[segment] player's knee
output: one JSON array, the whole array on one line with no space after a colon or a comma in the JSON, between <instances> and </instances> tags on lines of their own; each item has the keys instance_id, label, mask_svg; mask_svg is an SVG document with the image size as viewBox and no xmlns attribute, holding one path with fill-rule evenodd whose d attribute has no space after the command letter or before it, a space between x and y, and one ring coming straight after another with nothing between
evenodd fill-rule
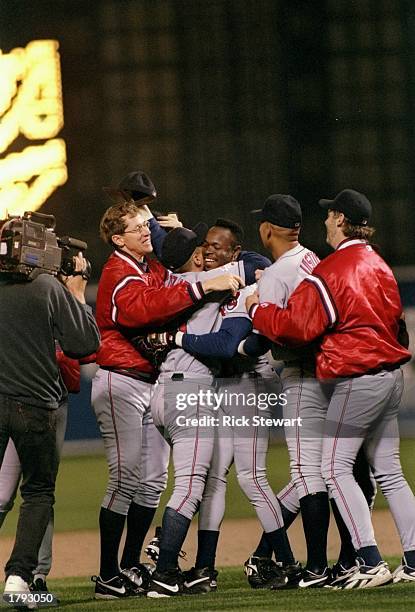
<instances>
[{"instance_id":1,"label":"player's knee","mask_svg":"<svg viewBox=\"0 0 415 612\"><path fill-rule=\"evenodd\" d=\"M185 503L179 512L188 518L191 519L194 517L198 510L200 505L201 499L195 496L192 496L187 499Z\"/></svg>"},{"instance_id":2,"label":"player's knee","mask_svg":"<svg viewBox=\"0 0 415 612\"><path fill-rule=\"evenodd\" d=\"M225 495L226 493L227 482L226 478L221 478L209 475L207 479L204 491L204 495L207 497L211 497L217 495Z\"/></svg>"},{"instance_id":3,"label":"player's knee","mask_svg":"<svg viewBox=\"0 0 415 612\"><path fill-rule=\"evenodd\" d=\"M391 472L375 472L375 477L378 484L381 490L385 497L387 497L391 495L397 491L407 486L407 482L402 472L402 470L397 468Z\"/></svg>"},{"instance_id":4,"label":"player's knee","mask_svg":"<svg viewBox=\"0 0 415 612\"><path fill-rule=\"evenodd\" d=\"M321 467L321 474L322 478L326 485L328 487L332 486L336 477L336 475L338 475L337 471L335 470L335 466L330 464L325 464L324 461Z\"/></svg>"},{"instance_id":5,"label":"player's knee","mask_svg":"<svg viewBox=\"0 0 415 612\"><path fill-rule=\"evenodd\" d=\"M140 505L151 507L157 507L159 503L162 493L166 490L167 481L160 480L150 483L140 483L140 484L134 496L134 502Z\"/></svg>"},{"instance_id":6,"label":"player's knee","mask_svg":"<svg viewBox=\"0 0 415 612\"><path fill-rule=\"evenodd\" d=\"M326 457L323 456L320 473L326 485L333 484L336 479L347 477L351 477L354 481L353 470L353 464L354 466L353 458L337 456L333 459L331 455Z\"/></svg>"},{"instance_id":7,"label":"player's knee","mask_svg":"<svg viewBox=\"0 0 415 612\"><path fill-rule=\"evenodd\" d=\"M237 478L239 485L244 493L250 498L252 493L253 488L256 489L265 487L269 487L269 485L266 474L265 470L254 473L251 471L244 471L237 474Z\"/></svg>"},{"instance_id":8,"label":"player's knee","mask_svg":"<svg viewBox=\"0 0 415 612\"><path fill-rule=\"evenodd\" d=\"M175 508L179 513L185 516L191 520L197 512L199 508L201 502L202 494L192 493L191 495L179 498L178 500L176 496L174 496L168 505Z\"/></svg>"}]
</instances>

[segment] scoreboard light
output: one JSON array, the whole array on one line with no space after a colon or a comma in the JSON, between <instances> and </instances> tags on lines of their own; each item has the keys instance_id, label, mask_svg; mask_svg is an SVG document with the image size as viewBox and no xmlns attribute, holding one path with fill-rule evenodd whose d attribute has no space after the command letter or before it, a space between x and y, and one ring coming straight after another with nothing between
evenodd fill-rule
<instances>
[{"instance_id":1,"label":"scoreboard light","mask_svg":"<svg viewBox=\"0 0 415 612\"><path fill-rule=\"evenodd\" d=\"M0 218L5 218L8 214L21 215L27 210L36 211L55 190L67 181L66 149L64 140L56 137L64 125L61 83L60 60L58 51L59 43L53 40L37 40L31 42L24 48L17 48L5 55L0 49ZM20 134L29 141L38 141L18 152L8 152L9 148Z\"/></svg>"}]
</instances>

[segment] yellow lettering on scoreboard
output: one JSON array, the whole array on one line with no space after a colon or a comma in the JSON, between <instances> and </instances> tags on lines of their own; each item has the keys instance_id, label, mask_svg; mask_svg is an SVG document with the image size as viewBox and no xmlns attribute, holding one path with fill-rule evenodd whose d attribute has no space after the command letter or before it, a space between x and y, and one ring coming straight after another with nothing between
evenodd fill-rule
<instances>
[{"instance_id":1,"label":"yellow lettering on scoreboard","mask_svg":"<svg viewBox=\"0 0 415 612\"><path fill-rule=\"evenodd\" d=\"M57 40L38 40L30 43L24 48L13 49L10 53L4 55L0 49L0 219L5 218L7 214L21 214L27 210L38 210L56 188L66 182L67 176L65 143L62 139L56 138L63 126L63 112L60 65ZM42 141L25 147L17 152L7 152L12 144L14 150L21 147L22 136L29 141Z\"/></svg>"}]
</instances>

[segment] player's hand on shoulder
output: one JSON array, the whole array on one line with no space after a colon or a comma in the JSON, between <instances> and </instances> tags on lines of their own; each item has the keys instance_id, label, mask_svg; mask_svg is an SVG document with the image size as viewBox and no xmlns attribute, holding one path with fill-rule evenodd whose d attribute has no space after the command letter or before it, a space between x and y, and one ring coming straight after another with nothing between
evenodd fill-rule
<instances>
[{"instance_id":1,"label":"player's hand on shoulder","mask_svg":"<svg viewBox=\"0 0 415 612\"><path fill-rule=\"evenodd\" d=\"M162 215L157 218L157 220L160 226L166 228L171 229L183 227L183 224L179 219L176 213L169 213L166 215Z\"/></svg>"}]
</instances>

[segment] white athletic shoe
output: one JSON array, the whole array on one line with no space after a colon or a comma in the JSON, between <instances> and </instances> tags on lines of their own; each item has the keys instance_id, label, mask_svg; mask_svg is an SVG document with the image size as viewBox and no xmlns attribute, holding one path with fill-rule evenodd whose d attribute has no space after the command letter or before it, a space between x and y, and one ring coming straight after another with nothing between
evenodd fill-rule
<instances>
[{"instance_id":1,"label":"white athletic shoe","mask_svg":"<svg viewBox=\"0 0 415 612\"><path fill-rule=\"evenodd\" d=\"M407 565L404 558L402 560L402 564L396 568L392 575L393 577L393 583L404 582L415 582L415 569Z\"/></svg>"},{"instance_id":2,"label":"white athletic shoe","mask_svg":"<svg viewBox=\"0 0 415 612\"><path fill-rule=\"evenodd\" d=\"M356 559L356 566L350 569L347 578L346 576L343 583L339 588L341 589L372 588L392 582L393 578L392 574L387 563L383 561L379 562L375 567L365 565L363 559Z\"/></svg>"},{"instance_id":3,"label":"white athletic shoe","mask_svg":"<svg viewBox=\"0 0 415 612\"><path fill-rule=\"evenodd\" d=\"M331 573L330 568L326 567L321 574L317 574L309 570L304 569L302 573L302 577L298 584L299 588L321 588L325 587L330 584L331 578Z\"/></svg>"},{"instance_id":4,"label":"white athletic shoe","mask_svg":"<svg viewBox=\"0 0 415 612\"><path fill-rule=\"evenodd\" d=\"M6 581L3 595L8 595L25 594L33 596L30 590L28 583L21 577L17 575L9 575ZM37 607L36 602L31 601L26 604L27 605L19 606L28 609L36 609Z\"/></svg>"}]
</instances>

